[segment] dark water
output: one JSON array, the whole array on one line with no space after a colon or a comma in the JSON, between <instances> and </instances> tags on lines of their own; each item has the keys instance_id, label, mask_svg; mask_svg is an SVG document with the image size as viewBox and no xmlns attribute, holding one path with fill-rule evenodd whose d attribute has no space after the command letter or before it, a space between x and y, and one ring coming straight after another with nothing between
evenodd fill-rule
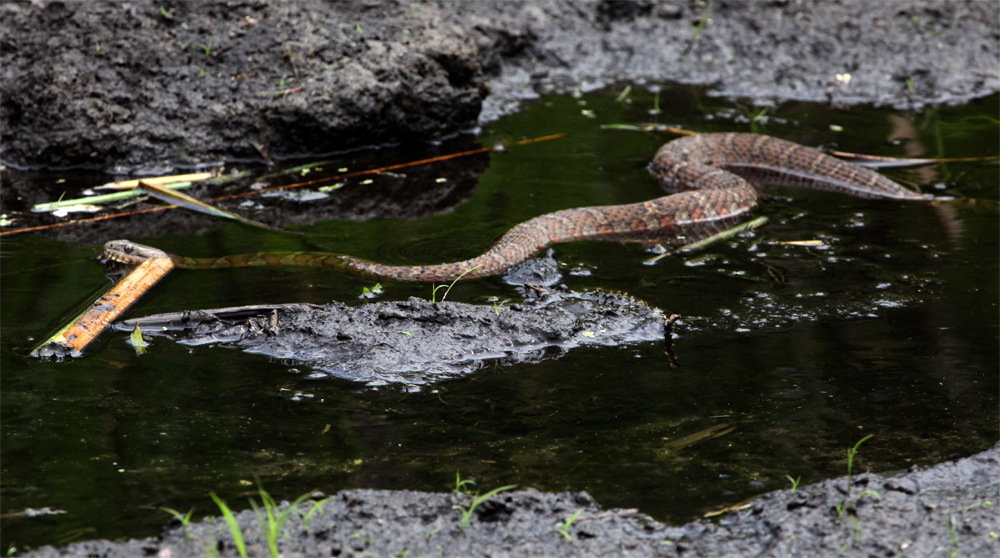
<instances>
[{"instance_id":1,"label":"dark water","mask_svg":"<svg viewBox=\"0 0 1000 558\"><path fill-rule=\"evenodd\" d=\"M508 483L548 491L587 490L605 507L632 507L674 524L789 484L786 474L809 483L846 473L845 450L870 433L855 463L860 470L892 471L983 451L998 440L998 166L994 163L950 163L886 173L922 185L924 191L967 197L962 203L932 205L860 200L824 193L769 189L759 213L771 219L756 235L648 266L643 247L594 242L558 246L559 260L588 274L566 276L569 287L619 289L686 318L674 347L682 367L674 370L658 344L575 351L535 365L495 366L414 392L401 385L374 389L336 379L307 379L308 366L215 347L189 348L158 339L147 355L137 357L121 333L107 336L83 359L68 363L37 362L26 352L109 285L94 257L103 241L125 233L106 224L2 237L2 548L153 535L170 519L159 507L218 515L207 493L214 490L242 510L256 475L279 500L304 493L362 487L447 491L459 472L485 490ZM662 122L704 131L757 131L812 145L836 143L842 150L876 155L950 157L990 156L998 153L998 97L961 107L943 107L913 114L866 108L840 109L793 103L765 111L710 97L697 90L663 91L658 101L663 114L651 115L654 95L636 87L626 102L616 102L619 90L544 98L524 112L487 126L479 138L460 138L442 146L353 153L326 167L365 168L562 132L566 137L398 173L407 177L360 177L330 196L356 195L384 180L436 183L437 174L461 184L435 215L419 219L319 220L299 227L310 236L294 238L188 216L167 219L162 235L131 238L176 253L205 257L265 250L330 250L391 263L437 263L475 256L515 223L560 208L639 201L662 195L644 171L651 155L670 135L601 128L601 124ZM155 290L131 315L270 302L354 301L369 281L335 271L283 268L178 272ZM448 300L474 302L517 294L495 278L457 284ZM7 171L3 180L26 180L57 195L64 185L100 184L108 177L78 174L15 176ZM385 299L430 298L430 285L383 281ZM332 201L279 205L284 220ZM67 513L29 517L16 513L45 506ZM80 246L60 240L75 234L89 242ZM780 243L821 239L821 247ZM5 211L19 202L7 195Z\"/></svg>"}]
</instances>

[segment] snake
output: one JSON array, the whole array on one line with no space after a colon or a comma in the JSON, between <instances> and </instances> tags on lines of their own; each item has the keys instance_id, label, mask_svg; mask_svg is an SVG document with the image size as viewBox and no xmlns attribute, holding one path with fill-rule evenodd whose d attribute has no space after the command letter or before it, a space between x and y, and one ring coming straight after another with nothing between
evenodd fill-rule
<instances>
[{"instance_id":1,"label":"snake","mask_svg":"<svg viewBox=\"0 0 1000 558\"><path fill-rule=\"evenodd\" d=\"M814 148L764 135L745 133L706 133L678 138L661 146L647 169L660 185L672 194L639 203L572 208L541 215L516 225L479 256L459 262L417 266L385 265L345 255L321 252L286 252L246 254L204 259L179 256L127 240L114 240L105 244L104 259L127 264L137 264L151 257L168 257L180 268L211 268L286 265L333 267L389 279L432 282L446 282L461 278L471 279L499 274L553 244L587 240L613 240L623 242L665 242L700 236L729 228L758 205L763 184L811 188L842 193L858 197L914 201L932 199L930 195L914 192L867 168L834 157Z\"/></svg>"}]
</instances>

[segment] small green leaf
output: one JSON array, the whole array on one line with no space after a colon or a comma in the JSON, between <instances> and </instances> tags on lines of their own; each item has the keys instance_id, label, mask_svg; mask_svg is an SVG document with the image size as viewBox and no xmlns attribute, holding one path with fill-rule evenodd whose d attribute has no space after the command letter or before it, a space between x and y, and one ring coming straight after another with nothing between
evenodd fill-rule
<instances>
[{"instance_id":1,"label":"small green leaf","mask_svg":"<svg viewBox=\"0 0 1000 558\"><path fill-rule=\"evenodd\" d=\"M148 345L142 337L142 333L138 324L130 335L130 343L133 347L137 355L146 354Z\"/></svg>"},{"instance_id":2,"label":"small green leaf","mask_svg":"<svg viewBox=\"0 0 1000 558\"><path fill-rule=\"evenodd\" d=\"M374 298L378 295L383 293L383 290L380 284L377 283L376 285L369 289L368 287L363 287L363 291L360 298L364 298L369 299Z\"/></svg>"},{"instance_id":3,"label":"small green leaf","mask_svg":"<svg viewBox=\"0 0 1000 558\"><path fill-rule=\"evenodd\" d=\"M591 338L594 338L595 336L594 332L589 331L585 331L581 333L583 336Z\"/></svg>"}]
</instances>

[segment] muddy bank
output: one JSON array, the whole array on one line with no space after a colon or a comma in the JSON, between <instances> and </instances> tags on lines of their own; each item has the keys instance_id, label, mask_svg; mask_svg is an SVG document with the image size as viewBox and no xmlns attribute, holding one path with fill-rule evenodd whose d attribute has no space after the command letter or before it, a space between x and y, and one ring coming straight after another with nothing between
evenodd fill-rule
<instances>
[{"instance_id":1,"label":"muddy bank","mask_svg":"<svg viewBox=\"0 0 1000 558\"><path fill-rule=\"evenodd\" d=\"M278 547L282 556L531 556L804 556L995 556L1000 546L997 536L1000 499L1000 443L990 450L964 459L889 477L867 473L789 490L769 492L717 521L698 520L679 527L669 527L631 509L603 510L586 492L547 494L530 489L499 493L472 509L467 526L462 527L463 515L454 505L468 509L473 497L448 493L360 490L344 490L322 504L323 513L313 513L306 525L301 518L313 509L314 501L299 505L300 513L290 513L286 525L290 538L279 537ZM213 547L221 557L239 555L229 528L222 518L187 525L187 537L179 524L166 529L160 537L126 542L94 541L74 544L62 549L42 548L28 556L130 556L200 556ZM252 511L246 510L236 515L249 556L270 556L267 542Z\"/></svg>"},{"instance_id":2,"label":"muddy bank","mask_svg":"<svg viewBox=\"0 0 1000 558\"><path fill-rule=\"evenodd\" d=\"M936 0L867 2L862 0L836 2L777 0L770 2L685 1L587 2L582 1L430 3L352 1L332 3L304 0L288 3L147 1L119 3L47 2L6 2L0 8L2 77L0 161L14 167L89 167L116 171L165 172L174 167L214 166L223 161L261 161L263 152L274 158L334 152L367 145L441 139L516 109L519 102L549 91L588 90L614 81L708 83L718 95L747 97L763 103L794 99L848 103L870 102L902 106L961 101L1000 90L998 15L989 2Z\"/></svg>"},{"instance_id":3,"label":"muddy bank","mask_svg":"<svg viewBox=\"0 0 1000 558\"><path fill-rule=\"evenodd\" d=\"M439 381L498 363L504 366L556 358L577 346L610 346L664 339L664 313L628 296L599 292L587 293L555 292L541 298L526 298L522 303L504 304L499 300L492 306L447 302L433 302L414 297L402 302L377 302L351 307L336 301L323 306L301 304L174 313L129 320L116 324L116 329L131 331L138 325L152 336L165 336L189 345L213 344L238 348L248 352L307 363L312 371L310 377L334 376L375 385L400 382L413 385Z\"/></svg>"}]
</instances>

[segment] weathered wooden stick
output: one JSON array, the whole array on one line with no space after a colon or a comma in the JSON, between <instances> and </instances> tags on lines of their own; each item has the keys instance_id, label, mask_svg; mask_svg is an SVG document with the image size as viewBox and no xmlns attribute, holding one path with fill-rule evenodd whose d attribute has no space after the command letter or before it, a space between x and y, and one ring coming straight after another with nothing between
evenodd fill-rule
<instances>
[{"instance_id":1,"label":"weathered wooden stick","mask_svg":"<svg viewBox=\"0 0 1000 558\"><path fill-rule=\"evenodd\" d=\"M138 179L108 183L94 188L94 190L127 190L136 188L140 182L145 182L148 184L164 185L179 182L195 182L207 180L214 177L216 173L208 172L183 175L177 175Z\"/></svg>"},{"instance_id":2,"label":"weathered wooden stick","mask_svg":"<svg viewBox=\"0 0 1000 558\"><path fill-rule=\"evenodd\" d=\"M768 217L759 217L750 221L736 225L731 228L696 242L682 246L674 251L667 252L646 260L643 263L647 265L651 265L668 256L689 252L702 249L708 246L731 238L747 230L756 229L768 222Z\"/></svg>"},{"instance_id":3,"label":"weathered wooden stick","mask_svg":"<svg viewBox=\"0 0 1000 558\"><path fill-rule=\"evenodd\" d=\"M135 189L131 189L107 194L91 196L66 200L36 204L31 210L36 213L50 212L70 206L85 204L98 204L111 202L139 196L146 195L146 193ZM191 182L177 182L164 185L163 187L173 189L189 188L193 183Z\"/></svg>"},{"instance_id":4,"label":"weathered wooden stick","mask_svg":"<svg viewBox=\"0 0 1000 558\"><path fill-rule=\"evenodd\" d=\"M275 232L287 232L280 229L246 218L234 213L226 211L192 197L182 192L177 192L159 185L140 180L136 189L141 190L162 201L193 211L213 216L235 220L247 225Z\"/></svg>"},{"instance_id":5,"label":"weathered wooden stick","mask_svg":"<svg viewBox=\"0 0 1000 558\"><path fill-rule=\"evenodd\" d=\"M144 261L70 323L31 352L32 356L42 358L80 357L87 346L91 343L118 317L174 268L172 260L165 254L161 257L152 257Z\"/></svg>"}]
</instances>

